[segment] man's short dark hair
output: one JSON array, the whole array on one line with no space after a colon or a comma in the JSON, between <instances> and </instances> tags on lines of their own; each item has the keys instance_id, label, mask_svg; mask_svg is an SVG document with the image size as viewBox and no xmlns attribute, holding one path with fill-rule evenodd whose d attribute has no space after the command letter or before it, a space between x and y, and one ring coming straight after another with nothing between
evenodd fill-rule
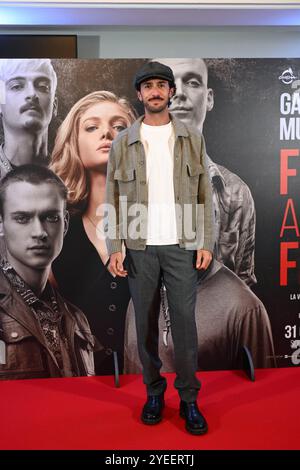
<instances>
[{"instance_id":1,"label":"man's short dark hair","mask_svg":"<svg viewBox=\"0 0 300 470\"><path fill-rule=\"evenodd\" d=\"M53 171L46 167L40 165L32 164L24 164L26 165L21 165L15 168L3 177L0 183L0 215L3 216L3 211L5 199L6 191L10 184L17 182L25 182L29 183L33 185L39 185L45 183L51 184L56 187L62 199L66 202L67 200L68 191L67 188L63 182Z\"/></svg>"}]
</instances>

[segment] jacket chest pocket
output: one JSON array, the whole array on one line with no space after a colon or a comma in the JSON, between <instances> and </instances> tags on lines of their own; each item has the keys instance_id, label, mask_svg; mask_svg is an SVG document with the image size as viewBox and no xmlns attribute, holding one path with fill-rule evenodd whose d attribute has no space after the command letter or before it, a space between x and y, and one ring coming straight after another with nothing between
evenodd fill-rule
<instances>
[{"instance_id":1,"label":"jacket chest pocket","mask_svg":"<svg viewBox=\"0 0 300 470\"><path fill-rule=\"evenodd\" d=\"M119 189L120 196L126 196L128 201L137 201L137 187L136 174L135 169L117 169L114 174L114 180L118 181Z\"/></svg>"},{"instance_id":2,"label":"jacket chest pocket","mask_svg":"<svg viewBox=\"0 0 300 470\"><path fill-rule=\"evenodd\" d=\"M8 374L6 378L27 378L35 377L37 374L41 376L45 374L45 366L40 345L38 341L33 337L31 333L22 326L13 321L2 322L3 333L2 338L3 340L2 347L5 347L5 364L0 364L0 378L4 375Z\"/></svg>"},{"instance_id":3,"label":"jacket chest pocket","mask_svg":"<svg viewBox=\"0 0 300 470\"><path fill-rule=\"evenodd\" d=\"M204 173L204 169L202 165L188 162L187 165L187 181L188 195L193 196L197 196L199 192L200 176L200 175Z\"/></svg>"}]
</instances>

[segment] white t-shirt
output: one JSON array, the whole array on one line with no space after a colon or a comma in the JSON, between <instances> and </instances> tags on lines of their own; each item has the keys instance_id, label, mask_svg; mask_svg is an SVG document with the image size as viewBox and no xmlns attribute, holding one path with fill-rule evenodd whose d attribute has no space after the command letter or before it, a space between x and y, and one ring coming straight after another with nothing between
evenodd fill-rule
<instances>
[{"instance_id":1,"label":"white t-shirt","mask_svg":"<svg viewBox=\"0 0 300 470\"><path fill-rule=\"evenodd\" d=\"M145 149L146 159L146 170L148 189L148 206L147 245L161 245L178 244L178 237L177 233L174 190L173 179L174 157L174 149L175 139L174 130L171 122L167 124L159 126L152 126L142 123L141 128L141 139Z\"/></svg>"}]
</instances>

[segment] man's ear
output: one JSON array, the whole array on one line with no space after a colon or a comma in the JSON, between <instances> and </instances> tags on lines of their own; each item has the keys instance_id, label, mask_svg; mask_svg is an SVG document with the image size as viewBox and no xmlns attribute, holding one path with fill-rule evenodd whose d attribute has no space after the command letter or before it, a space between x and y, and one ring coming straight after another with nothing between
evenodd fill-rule
<instances>
[{"instance_id":1,"label":"man's ear","mask_svg":"<svg viewBox=\"0 0 300 470\"><path fill-rule=\"evenodd\" d=\"M65 209L64 218L64 230L63 235L65 236L68 230L69 226L69 222L70 216L68 211L66 210Z\"/></svg>"},{"instance_id":2,"label":"man's ear","mask_svg":"<svg viewBox=\"0 0 300 470\"><path fill-rule=\"evenodd\" d=\"M54 98L53 104L53 108L52 117L56 117L57 116L58 108L58 99L56 95Z\"/></svg>"},{"instance_id":3,"label":"man's ear","mask_svg":"<svg viewBox=\"0 0 300 470\"><path fill-rule=\"evenodd\" d=\"M207 94L207 111L211 111L213 109L214 103L214 94L213 89L209 88L208 87Z\"/></svg>"},{"instance_id":4,"label":"man's ear","mask_svg":"<svg viewBox=\"0 0 300 470\"><path fill-rule=\"evenodd\" d=\"M143 102L142 101L142 96L140 92L141 91L137 91L137 94L139 101Z\"/></svg>"},{"instance_id":5,"label":"man's ear","mask_svg":"<svg viewBox=\"0 0 300 470\"><path fill-rule=\"evenodd\" d=\"M0 237L4 237L4 233L3 220L2 216L0 216Z\"/></svg>"},{"instance_id":6,"label":"man's ear","mask_svg":"<svg viewBox=\"0 0 300 470\"><path fill-rule=\"evenodd\" d=\"M171 87L169 93L169 98L172 99L176 93L175 90L175 88L173 87Z\"/></svg>"}]
</instances>

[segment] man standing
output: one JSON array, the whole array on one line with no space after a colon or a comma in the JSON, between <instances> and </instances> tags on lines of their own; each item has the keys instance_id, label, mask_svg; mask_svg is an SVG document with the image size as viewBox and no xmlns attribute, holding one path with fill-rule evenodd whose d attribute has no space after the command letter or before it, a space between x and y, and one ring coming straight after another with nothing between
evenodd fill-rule
<instances>
[{"instance_id":1,"label":"man standing","mask_svg":"<svg viewBox=\"0 0 300 470\"><path fill-rule=\"evenodd\" d=\"M0 59L0 77L3 87L3 95L0 103L0 107L4 137L4 141L0 149L0 177L2 177L15 166L28 163L47 163L48 149L48 127L52 118L57 112L57 99L55 95L57 83L56 74L49 59Z\"/></svg>"},{"instance_id":2,"label":"man standing","mask_svg":"<svg viewBox=\"0 0 300 470\"><path fill-rule=\"evenodd\" d=\"M94 339L84 314L76 307L64 300L54 288L47 282L52 262L60 253L68 223L66 208L67 190L62 181L50 170L42 166L29 164L20 166L8 173L0 182L0 235L6 240L6 257L1 259L0 266L0 324L2 351L0 363L0 379L17 379L51 377L64 377L82 375L94 375L94 363L93 359Z\"/></svg>"},{"instance_id":3,"label":"man standing","mask_svg":"<svg viewBox=\"0 0 300 470\"><path fill-rule=\"evenodd\" d=\"M216 225L216 242L214 252L215 258L224 264L250 286L256 283L254 271L255 223L255 211L254 202L249 188L241 178L223 166L215 163L207 156L209 174L212 182ZM172 98L169 110L185 124L195 126L202 133L206 113L212 110L214 105L214 90L208 86L208 70L204 59L179 59L158 59L162 63L170 67L175 75L176 93Z\"/></svg>"},{"instance_id":4,"label":"man standing","mask_svg":"<svg viewBox=\"0 0 300 470\"><path fill-rule=\"evenodd\" d=\"M120 133L113 143L110 153L107 174L108 228L107 245L110 256L109 269L116 275L129 277L129 284L135 310L139 354L143 369L143 376L147 391L147 399L140 418L146 425L160 422L164 405L164 393L167 385L165 378L160 375L161 361L158 354L158 323L159 309L153 307L158 298L161 274L167 290L174 343L176 378L175 382L180 398L180 415L185 418L186 428L191 434L204 434L207 430L207 424L197 405L197 396L201 385L196 376L197 367L197 334L195 320L195 308L197 277L197 269L207 269L211 261L214 242L214 228L212 194L207 168L204 141L196 129L187 126L169 114L168 105L175 91L173 72L169 67L158 62L151 62L142 67L135 76L135 86L139 100L143 103L146 112L131 127ZM137 232L138 225L131 217L138 203L140 216L140 233ZM122 239L126 241L127 252L125 271L122 260ZM127 198L128 211L119 208L120 197ZM186 225L192 226L192 231L187 234ZM116 210L112 214L111 207Z\"/></svg>"}]
</instances>

